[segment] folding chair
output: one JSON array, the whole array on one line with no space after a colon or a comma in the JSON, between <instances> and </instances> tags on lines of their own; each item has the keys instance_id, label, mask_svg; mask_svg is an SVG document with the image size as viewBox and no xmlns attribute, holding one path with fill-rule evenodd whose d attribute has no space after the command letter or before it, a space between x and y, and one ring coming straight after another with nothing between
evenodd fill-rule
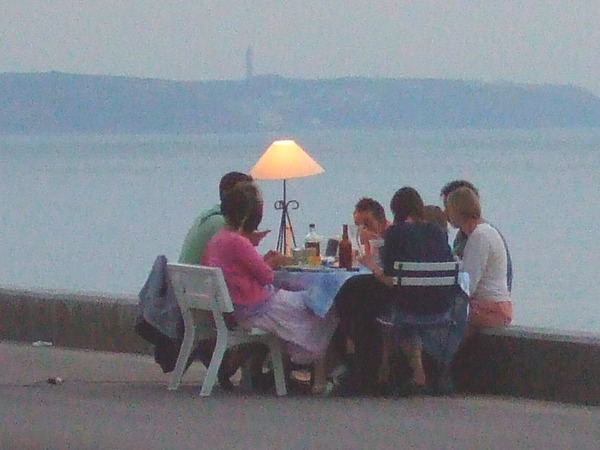
<instances>
[{"instance_id":1,"label":"folding chair","mask_svg":"<svg viewBox=\"0 0 600 450\"><path fill-rule=\"evenodd\" d=\"M378 321L387 331L384 335L384 343L382 363L379 378L380 382L386 382L389 376L389 354L392 348L391 337L405 326L413 329L423 342L432 342L432 333L438 336L437 341L438 346L435 357L441 364L440 383L449 383L449 369L453 354L456 350L456 345L451 345L451 335L458 311L457 302L461 299L460 292L459 274L461 266L459 262L397 262L393 264L395 275L393 279L394 285L400 287L415 287L411 294L417 296L422 295L424 302L432 295L448 296L452 303L446 313L431 315L423 315L403 313L399 311L392 311L391 316L379 317ZM446 391L451 387L437 386L439 390Z\"/></svg>"},{"instance_id":2,"label":"folding chair","mask_svg":"<svg viewBox=\"0 0 600 450\"><path fill-rule=\"evenodd\" d=\"M276 391L278 396L287 395L280 343L278 337L258 329L246 330L238 328L229 331L222 314L234 312L232 302L220 268L170 263L167 266L169 279L182 314L184 322L184 337L174 370L170 378L168 389L173 391L178 388L196 339L196 324L192 310L210 311L214 319L214 327L210 328L209 332L216 337L216 343L210 363L200 392L200 396L209 396L215 383L219 369L226 349L245 343L256 342L261 342L267 345L270 352L275 378Z\"/></svg>"}]
</instances>

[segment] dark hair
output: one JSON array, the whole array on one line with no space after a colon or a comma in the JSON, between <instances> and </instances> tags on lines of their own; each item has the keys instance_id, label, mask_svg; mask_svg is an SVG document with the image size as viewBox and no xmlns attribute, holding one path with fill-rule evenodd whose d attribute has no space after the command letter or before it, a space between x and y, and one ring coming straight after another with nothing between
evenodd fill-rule
<instances>
[{"instance_id":1,"label":"dark hair","mask_svg":"<svg viewBox=\"0 0 600 450\"><path fill-rule=\"evenodd\" d=\"M399 223L404 222L409 217L421 221L424 219L424 204L422 199L418 192L413 187L404 187L396 191L390 203L390 208L394 216L394 222Z\"/></svg>"},{"instance_id":2,"label":"dark hair","mask_svg":"<svg viewBox=\"0 0 600 450\"><path fill-rule=\"evenodd\" d=\"M448 221L446 216L443 210L439 206L435 205L425 205L424 210L424 220L427 222L433 223L440 226L443 230L447 231L448 227Z\"/></svg>"},{"instance_id":3,"label":"dark hair","mask_svg":"<svg viewBox=\"0 0 600 450\"><path fill-rule=\"evenodd\" d=\"M240 182L252 182L253 178L249 175L239 172L229 172L222 177L219 184L219 195L222 202L225 193L228 191L236 184Z\"/></svg>"},{"instance_id":4,"label":"dark hair","mask_svg":"<svg viewBox=\"0 0 600 450\"><path fill-rule=\"evenodd\" d=\"M453 180L442 187L440 192L440 196L445 199L449 196L449 194L456 190L460 188L465 187L473 191L478 198L479 193L476 187L470 182L466 180Z\"/></svg>"},{"instance_id":5,"label":"dark hair","mask_svg":"<svg viewBox=\"0 0 600 450\"><path fill-rule=\"evenodd\" d=\"M221 203L221 211L228 225L235 229L241 229L245 232L250 233L257 229L262 219L263 209L263 203L258 189L254 183L250 182L238 182L230 189L226 191Z\"/></svg>"},{"instance_id":6,"label":"dark hair","mask_svg":"<svg viewBox=\"0 0 600 450\"><path fill-rule=\"evenodd\" d=\"M364 197L357 202L355 206L355 210L362 212L370 212L376 220L380 223L386 220L384 207L380 203L375 200L371 198Z\"/></svg>"}]
</instances>

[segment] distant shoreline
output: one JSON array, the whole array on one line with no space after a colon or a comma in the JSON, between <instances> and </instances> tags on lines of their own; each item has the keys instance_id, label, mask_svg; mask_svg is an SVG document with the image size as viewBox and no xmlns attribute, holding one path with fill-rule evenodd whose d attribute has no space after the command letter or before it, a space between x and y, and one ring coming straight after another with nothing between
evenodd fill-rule
<instances>
[{"instance_id":1,"label":"distant shoreline","mask_svg":"<svg viewBox=\"0 0 600 450\"><path fill-rule=\"evenodd\" d=\"M281 133L349 129L372 130L417 130L591 128L600 127L600 98L581 88L563 85L531 85L436 79L388 79L353 77L322 80L290 79L272 75L234 81L173 81L112 76L83 75L50 72L46 73L0 73L0 134L42 135L47 134L183 134L276 132Z\"/></svg>"}]
</instances>

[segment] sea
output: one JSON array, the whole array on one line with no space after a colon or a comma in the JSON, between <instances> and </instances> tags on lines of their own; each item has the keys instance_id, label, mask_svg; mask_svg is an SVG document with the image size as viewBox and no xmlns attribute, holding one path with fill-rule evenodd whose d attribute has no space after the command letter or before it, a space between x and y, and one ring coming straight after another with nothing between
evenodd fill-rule
<instances>
[{"instance_id":1,"label":"sea","mask_svg":"<svg viewBox=\"0 0 600 450\"><path fill-rule=\"evenodd\" d=\"M385 206L390 219L389 202L394 192L402 186L414 186L428 204L440 204L439 189L451 179L468 179L480 189L484 217L500 229L508 242L514 265L514 324L600 334L600 129L539 129L531 130L355 130L309 131L288 134L118 135L0 136L0 287L53 290L135 296L144 283L156 255L163 254L175 262L187 230L197 215L218 202L218 181L228 170L249 171L272 141L284 138L295 139L324 169L324 174L287 181L287 198L299 201L299 208L289 212L297 242L301 245L310 223L315 223L317 232L326 238L339 236L343 224L352 222L353 205L363 196L374 197ZM265 200L265 213L261 228L273 230L258 248L262 252L275 248L280 214L272 205L282 197L282 181L258 181Z\"/></svg>"}]
</instances>

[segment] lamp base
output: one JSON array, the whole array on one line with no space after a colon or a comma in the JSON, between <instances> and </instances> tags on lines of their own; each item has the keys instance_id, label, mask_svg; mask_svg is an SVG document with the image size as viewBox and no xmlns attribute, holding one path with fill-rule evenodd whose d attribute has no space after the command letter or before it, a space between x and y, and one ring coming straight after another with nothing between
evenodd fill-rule
<instances>
[{"instance_id":1,"label":"lamp base","mask_svg":"<svg viewBox=\"0 0 600 450\"><path fill-rule=\"evenodd\" d=\"M281 210L281 215L278 238L276 250L281 253L291 257L291 249L296 247L296 242L289 214L290 209L299 209L299 203L295 200L287 200L286 195L286 180L283 180L283 199L276 202L274 206L276 210Z\"/></svg>"},{"instance_id":2,"label":"lamp base","mask_svg":"<svg viewBox=\"0 0 600 450\"><path fill-rule=\"evenodd\" d=\"M292 249L296 248L297 246L293 229L289 215L288 209L286 207L282 212L277 244L276 250L280 253L284 254L287 256L291 256L292 252ZM292 202L297 205L297 201L291 200L288 204Z\"/></svg>"}]
</instances>

